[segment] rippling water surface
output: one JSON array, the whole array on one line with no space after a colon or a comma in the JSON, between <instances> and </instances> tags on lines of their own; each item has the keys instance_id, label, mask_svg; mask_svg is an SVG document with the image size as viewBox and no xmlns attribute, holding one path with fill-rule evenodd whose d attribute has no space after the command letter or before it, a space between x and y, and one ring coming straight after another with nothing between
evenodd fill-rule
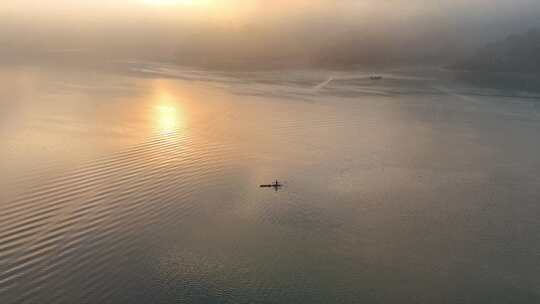
<instances>
[{"instance_id":1,"label":"rippling water surface","mask_svg":"<svg viewBox=\"0 0 540 304\"><path fill-rule=\"evenodd\" d=\"M154 64L128 63L105 69L79 69L40 67L3 67L0 72L0 299L3 303L540 303L540 136L540 98L525 93L474 88L431 73L388 73L377 83L361 72L302 71L243 73L204 72ZM278 178L286 184L281 191L259 189L258 185Z\"/></svg>"}]
</instances>

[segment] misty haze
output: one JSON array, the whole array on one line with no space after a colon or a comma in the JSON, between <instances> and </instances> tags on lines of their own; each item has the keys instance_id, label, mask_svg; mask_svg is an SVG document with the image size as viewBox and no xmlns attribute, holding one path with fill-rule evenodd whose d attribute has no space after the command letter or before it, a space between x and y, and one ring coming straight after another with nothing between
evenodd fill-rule
<instances>
[{"instance_id":1,"label":"misty haze","mask_svg":"<svg viewBox=\"0 0 540 304\"><path fill-rule=\"evenodd\" d=\"M540 44L540 2L535 0L409 0L278 0L272 1L252 0L17 0L0 4L0 303L472 303L540 303Z\"/></svg>"}]
</instances>

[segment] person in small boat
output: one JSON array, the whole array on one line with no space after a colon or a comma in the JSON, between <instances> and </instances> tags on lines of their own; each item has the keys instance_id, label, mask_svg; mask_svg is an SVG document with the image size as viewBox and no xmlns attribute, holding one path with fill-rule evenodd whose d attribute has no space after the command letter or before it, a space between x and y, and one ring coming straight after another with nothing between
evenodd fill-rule
<instances>
[{"instance_id":1,"label":"person in small boat","mask_svg":"<svg viewBox=\"0 0 540 304\"><path fill-rule=\"evenodd\" d=\"M270 184L266 184L260 185L261 188L268 187L272 187L277 189L278 188L282 187L282 186L279 182L278 180L274 180L276 181Z\"/></svg>"}]
</instances>

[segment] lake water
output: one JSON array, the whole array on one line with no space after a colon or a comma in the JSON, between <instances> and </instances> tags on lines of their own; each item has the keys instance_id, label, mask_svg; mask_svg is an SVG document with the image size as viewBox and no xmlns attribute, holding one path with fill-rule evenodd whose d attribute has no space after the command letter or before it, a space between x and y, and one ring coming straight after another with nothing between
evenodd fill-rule
<instances>
[{"instance_id":1,"label":"lake water","mask_svg":"<svg viewBox=\"0 0 540 304\"><path fill-rule=\"evenodd\" d=\"M98 68L67 68L44 66L5 66L0 69L0 303L538 303L540 297L540 96L524 92L473 87L453 79L446 71L386 71L380 81L369 80L370 73L325 71L208 72L152 63L129 62ZM279 178L285 186L278 191L258 187Z\"/></svg>"}]
</instances>

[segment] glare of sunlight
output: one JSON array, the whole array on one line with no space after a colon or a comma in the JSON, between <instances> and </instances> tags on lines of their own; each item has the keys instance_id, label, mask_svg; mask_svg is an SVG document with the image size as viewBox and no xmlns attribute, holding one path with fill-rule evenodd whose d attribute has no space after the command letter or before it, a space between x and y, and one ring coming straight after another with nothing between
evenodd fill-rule
<instances>
[{"instance_id":1,"label":"glare of sunlight","mask_svg":"<svg viewBox=\"0 0 540 304\"><path fill-rule=\"evenodd\" d=\"M177 113L175 108L170 106L159 106L157 107L159 118L159 129L164 133L170 133L177 129L178 123L177 117Z\"/></svg>"},{"instance_id":2,"label":"glare of sunlight","mask_svg":"<svg viewBox=\"0 0 540 304\"><path fill-rule=\"evenodd\" d=\"M162 134L168 134L176 132L182 127L182 119L180 109L177 101L174 95L166 93L161 93L158 98L155 106L156 124L156 129Z\"/></svg>"},{"instance_id":3,"label":"glare of sunlight","mask_svg":"<svg viewBox=\"0 0 540 304\"><path fill-rule=\"evenodd\" d=\"M144 3L149 5L158 6L170 6L177 5L192 6L205 4L209 1L207 0L143 0Z\"/></svg>"}]
</instances>

